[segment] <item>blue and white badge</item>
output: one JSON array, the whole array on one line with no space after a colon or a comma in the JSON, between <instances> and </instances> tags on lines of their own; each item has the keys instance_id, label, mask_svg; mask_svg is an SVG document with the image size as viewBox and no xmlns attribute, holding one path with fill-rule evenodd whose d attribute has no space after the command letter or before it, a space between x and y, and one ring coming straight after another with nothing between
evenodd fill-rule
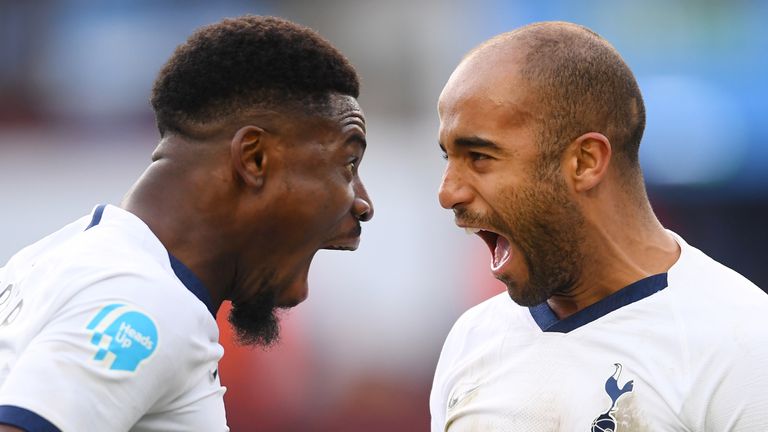
<instances>
[{"instance_id":1,"label":"blue and white badge","mask_svg":"<svg viewBox=\"0 0 768 432\"><path fill-rule=\"evenodd\" d=\"M158 342L157 328L153 320L146 314L131 307L120 304L110 304L100 310L87 326L87 330L92 330L91 343L97 346L98 350L92 359L100 363L112 370L136 371L140 363L150 357L156 349Z\"/></svg>"}]
</instances>

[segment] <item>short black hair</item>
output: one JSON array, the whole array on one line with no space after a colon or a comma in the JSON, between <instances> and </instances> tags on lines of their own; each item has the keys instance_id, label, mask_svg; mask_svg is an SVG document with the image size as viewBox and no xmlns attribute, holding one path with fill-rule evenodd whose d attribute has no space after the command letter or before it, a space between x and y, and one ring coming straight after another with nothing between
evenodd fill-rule
<instances>
[{"instance_id":1,"label":"short black hair","mask_svg":"<svg viewBox=\"0 0 768 432\"><path fill-rule=\"evenodd\" d=\"M531 94L542 119L540 135L543 152L551 162L560 157L566 145L584 133L592 131L604 134L611 142L616 159L631 174L640 174L638 154L645 125L645 108L641 93L633 73L612 45L592 30L576 24L560 22L546 22L528 25L510 33L509 37L522 44L524 58L521 75L533 90Z\"/></svg>"},{"instance_id":2,"label":"short black hair","mask_svg":"<svg viewBox=\"0 0 768 432\"><path fill-rule=\"evenodd\" d=\"M293 104L311 112L318 110L331 94L347 95L357 98L359 94L359 78L353 66L333 45L311 29L280 18L246 15L232 19L225 19L215 24L202 27L193 33L186 42L180 45L160 71L152 89L151 102L161 136L169 132L189 136L193 126L219 120L253 107L271 108Z\"/></svg>"}]
</instances>

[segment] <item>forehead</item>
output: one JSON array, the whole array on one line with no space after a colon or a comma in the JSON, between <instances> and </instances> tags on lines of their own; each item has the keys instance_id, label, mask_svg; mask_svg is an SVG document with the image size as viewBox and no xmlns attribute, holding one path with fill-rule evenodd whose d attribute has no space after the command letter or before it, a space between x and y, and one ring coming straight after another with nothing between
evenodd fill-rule
<instances>
[{"instance_id":1,"label":"forehead","mask_svg":"<svg viewBox=\"0 0 768 432\"><path fill-rule=\"evenodd\" d=\"M514 57L505 58L481 53L464 60L450 77L440 96L438 107L441 124L441 140L450 140L456 137L473 136L493 140L508 132L526 128L530 129L535 118L531 105L533 101L528 87L518 73L517 63Z\"/></svg>"},{"instance_id":2,"label":"forehead","mask_svg":"<svg viewBox=\"0 0 768 432\"><path fill-rule=\"evenodd\" d=\"M301 116L293 119L294 126L304 134L314 135L315 139L321 139L332 142L343 141L358 141L365 145L366 124L363 112L355 97L334 94L330 96L320 109L307 116Z\"/></svg>"},{"instance_id":3,"label":"forehead","mask_svg":"<svg viewBox=\"0 0 768 432\"><path fill-rule=\"evenodd\" d=\"M322 114L323 118L344 128L352 126L362 129L365 133L365 119L364 114L358 102L354 97L345 95L337 95L335 94L330 96L330 100Z\"/></svg>"},{"instance_id":4,"label":"forehead","mask_svg":"<svg viewBox=\"0 0 768 432\"><path fill-rule=\"evenodd\" d=\"M350 96L338 95L331 95L319 108L298 114L294 111L283 116L284 121L282 131L287 136L289 141L304 142L309 141L328 144L355 141L365 146L365 132L366 128L364 115L356 99Z\"/></svg>"}]
</instances>

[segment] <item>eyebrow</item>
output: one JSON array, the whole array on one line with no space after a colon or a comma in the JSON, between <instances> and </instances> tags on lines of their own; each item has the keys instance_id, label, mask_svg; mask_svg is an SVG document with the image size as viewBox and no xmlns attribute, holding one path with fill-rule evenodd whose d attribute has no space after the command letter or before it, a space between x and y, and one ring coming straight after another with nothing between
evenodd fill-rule
<instances>
[{"instance_id":1,"label":"eyebrow","mask_svg":"<svg viewBox=\"0 0 768 432\"><path fill-rule=\"evenodd\" d=\"M477 149L479 148L488 149L500 152L504 151L499 145L492 141L482 138L475 136L469 137L462 137L458 138L453 141L454 146L461 148L468 149ZM441 143L439 143L440 149L444 152L446 152L445 146Z\"/></svg>"},{"instance_id":2,"label":"eyebrow","mask_svg":"<svg viewBox=\"0 0 768 432\"><path fill-rule=\"evenodd\" d=\"M470 137L461 137L454 140L454 145L458 147L469 148L482 148L500 151L502 150L501 147L494 142L489 140L474 136Z\"/></svg>"}]
</instances>

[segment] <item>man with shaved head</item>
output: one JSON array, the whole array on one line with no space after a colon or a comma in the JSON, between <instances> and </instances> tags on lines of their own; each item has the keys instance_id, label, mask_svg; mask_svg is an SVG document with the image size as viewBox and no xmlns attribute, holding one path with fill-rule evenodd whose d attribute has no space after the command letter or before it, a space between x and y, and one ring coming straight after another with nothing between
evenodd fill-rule
<instances>
[{"instance_id":1,"label":"man with shaved head","mask_svg":"<svg viewBox=\"0 0 768 432\"><path fill-rule=\"evenodd\" d=\"M440 145L447 162L439 194L440 205L454 212L456 225L478 235L490 248L492 273L508 287L505 292L469 310L456 322L443 347L431 394L432 431L768 431L768 374L764 372L768 356L768 296L747 279L716 262L659 223L648 200L637 155L646 119L642 97L632 72L615 49L596 33L582 26L560 22L536 23L495 37L469 52L452 74L439 99Z\"/></svg>"}]
</instances>

